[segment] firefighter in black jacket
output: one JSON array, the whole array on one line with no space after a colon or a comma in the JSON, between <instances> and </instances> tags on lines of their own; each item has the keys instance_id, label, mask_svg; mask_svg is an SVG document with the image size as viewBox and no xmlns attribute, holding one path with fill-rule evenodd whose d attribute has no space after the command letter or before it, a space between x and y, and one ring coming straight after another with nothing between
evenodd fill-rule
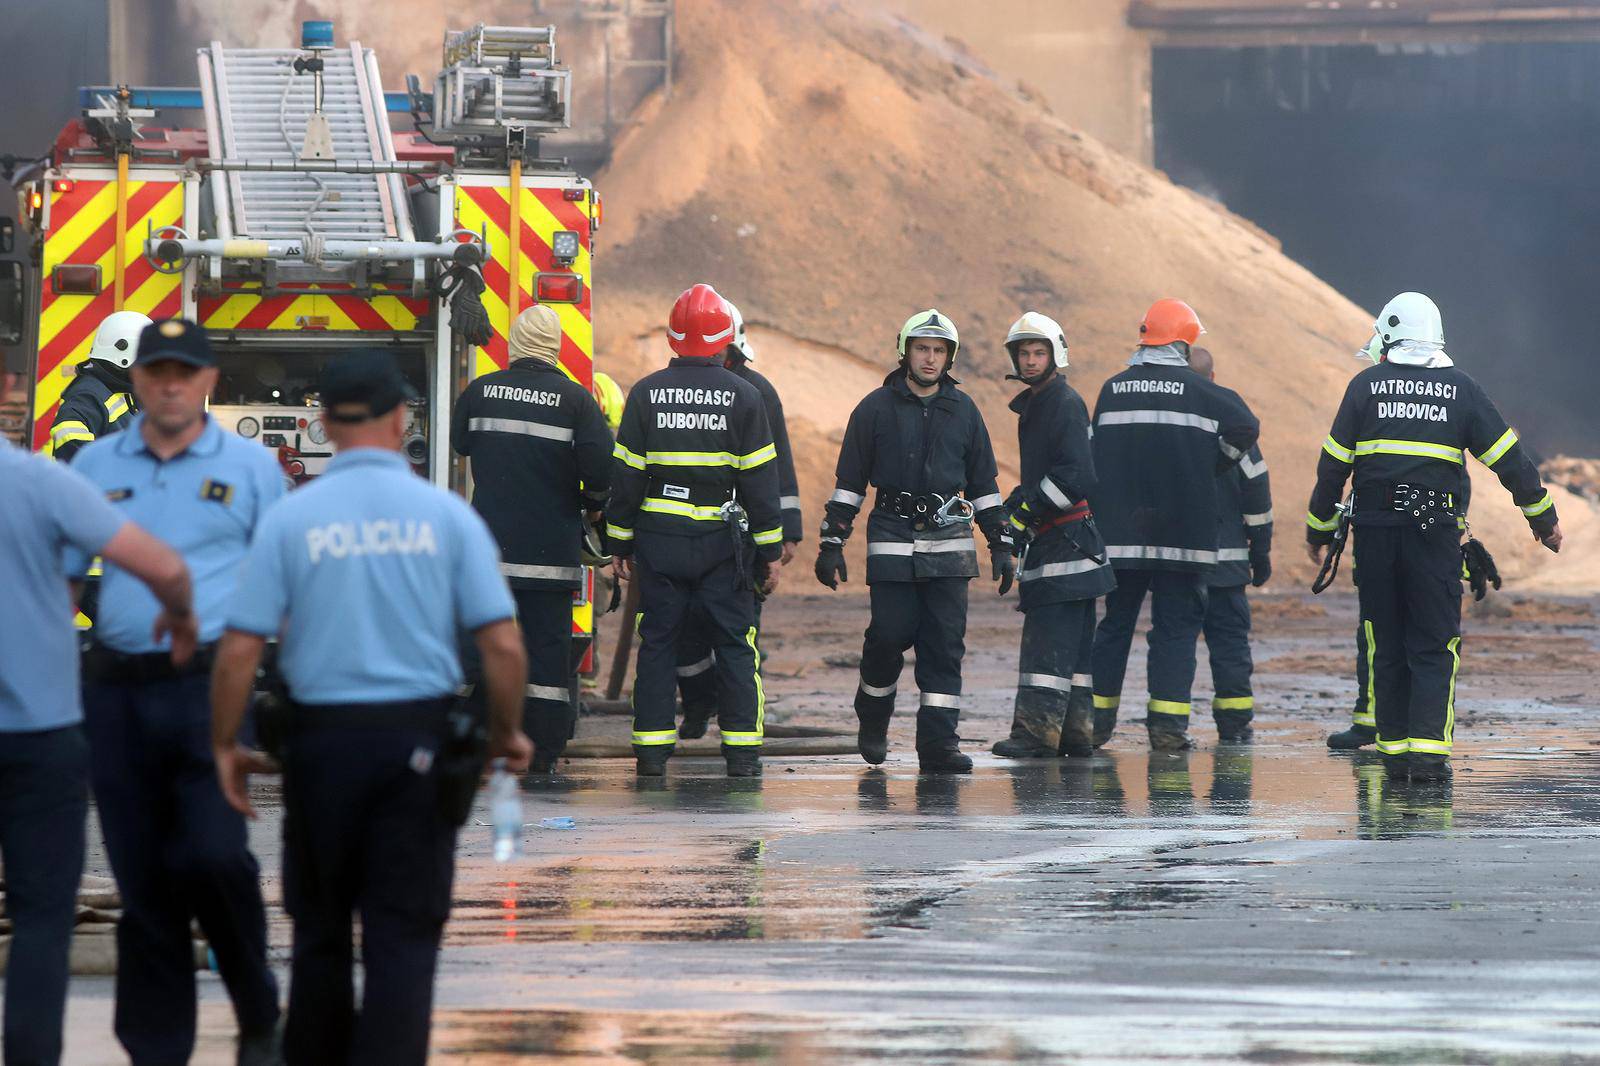
<instances>
[{"instance_id":1,"label":"firefighter in black jacket","mask_svg":"<svg viewBox=\"0 0 1600 1066\"><path fill-rule=\"evenodd\" d=\"M550 773L577 723L572 689L572 595L583 586L581 551L586 521L595 522L607 498L611 475L612 437L600 407L589 391L562 372L558 362L562 331L556 311L539 304L522 311L511 329L509 367L475 379L464 391L452 412L451 443L457 453L471 459L474 507L483 517L501 548L501 569L512 590L528 665L523 730L535 744L532 773ZM472 648L465 655L474 667Z\"/></svg>"},{"instance_id":2,"label":"firefighter in black jacket","mask_svg":"<svg viewBox=\"0 0 1600 1066\"><path fill-rule=\"evenodd\" d=\"M780 565L787 566L803 536L802 519L795 468L781 399L769 380L754 369L755 351L746 334L743 316L738 306L728 303L734 326L734 338L723 354L724 365L756 387L761 396L775 444L783 531L783 549ZM678 685L684 715L678 731L680 739L696 739L705 735L710 718L718 712L719 696L714 656L705 626L692 619L679 648ZM763 601L759 596L755 606L758 646Z\"/></svg>"},{"instance_id":3,"label":"firefighter in black jacket","mask_svg":"<svg viewBox=\"0 0 1600 1066\"><path fill-rule=\"evenodd\" d=\"M1116 585L1087 502L1096 487L1086 405L1065 379L1069 348L1059 323L1037 312L1027 312L1011 326L1006 341L1015 377L1029 387L1009 404L1017 414L1022 484L1007 498L1008 519L1018 538L1027 542L1018 579L1021 610L1024 614L1018 683L1011 734L993 747L994 754L1012 758L1045 758L1060 754L1083 757L1093 754L1090 656L1095 626L1095 600Z\"/></svg>"},{"instance_id":4,"label":"firefighter in black jacket","mask_svg":"<svg viewBox=\"0 0 1600 1066\"><path fill-rule=\"evenodd\" d=\"M1127 369L1107 381L1099 394L1093 424L1093 454L1100 485L1092 502L1117 579L1093 643L1095 745L1106 742L1114 728L1131 640L1145 593L1152 593L1152 617L1147 668L1149 695L1147 731L1153 749L1177 752L1191 746L1187 736L1197 640L1206 618L1206 581L1218 561L1217 475L1246 456L1258 437L1259 423L1236 394L1205 379L1188 366L1189 349L1203 331L1195 311L1180 300L1162 299L1151 306L1140 329L1140 344Z\"/></svg>"},{"instance_id":5,"label":"firefighter in black jacket","mask_svg":"<svg viewBox=\"0 0 1600 1066\"><path fill-rule=\"evenodd\" d=\"M722 748L729 776L759 776L765 713L755 626L755 586L770 592L776 587L782 538L776 450L758 389L722 365L722 355L735 333L728 305L710 286L701 284L681 294L671 313L668 334L676 359L636 384L629 395L616 443L612 498L606 514L608 535L620 577L628 581L637 570L641 605L632 738L639 776L661 776L679 736L675 726L678 649L691 618L708 628L715 671L728 698L720 713Z\"/></svg>"},{"instance_id":6,"label":"firefighter in black jacket","mask_svg":"<svg viewBox=\"0 0 1600 1066\"><path fill-rule=\"evenodd\" d=\"M119 311L108 316L98 327L88 355L65 390L50 432L48 451L57 460L69 462L79 449L97 438L126 429L137 410L128 373L135 357L139 334L152 322L148 316L134 311Z\"/></svg>"},{"instance_id":7,"label":"firefighter in black jacket","mask_svg":"<svg viewBox=\"0 0 1600 1066\"><path fill-rule=\"evenodd\" d=\"M1367 350L1381 363L1357 375L1348 387L1322 451L1307 520L1309 552L1318 563L1337 526L1336 509L1347 477L1354 479L1355 566L1363 621L1370 625L1372 690L1376 709L1377 744L1389 773L1416 781L1447 780L1453 739L1455 683L1460 664L1461 492L1465 453L1469 450L1497 475L1525 516L1536 539L1555 552L1563 540L1553 500L1511 428L1476 382L1455 366L1446 352L1439 310L1425 295L1409 292L1395 296L1379 315Z\"/></svg>"},{"instance_id":8,"label":"firefighter in black jacket","mask_svg":"<svg viewBox=\"0 0 1600 1066\"><path fill-rule=\"evenodd\" d=\"M921 694L915 741L923 773L970 773L972 761L959 751L957 734L969 580L979 574L972 523L984 529L991 556L991 572L1004 595L1016 575L1013 546L996 483L997 469L988 432L977 407L950 375L960 344L955 325L937 309L913 314L898 334L899 366L855 408L849 421L836 470L836 490L827 505L815 574L830 589L848 578L842 549L870 486L877 490L868 521L867 572L872 616L866 632L855 704L859 722L858 747L864 760L876 766L887 758L887 731L906 648L916 647L916 680Z\"/></svg>"},{"instance_id":9,"label":"firefighter in black jacket","mask_svg":"<svg viewBox=\"0 0 1600 1066\"><path fill-rule=\"evenodd\" d=\"M1218 526L1218 562L1208 579L1208 602L1203 630L1209 658L1213 687L1212 712L1220 741L1245 742L1250 740L1254 706L1252 685L1253 661L1250 646L1252 620L1246 586L1261 587L1270 577L1273 522L1269 475L1258 445L1253 445L1242 460L1217 476ZM1209 381L1215 381L1213 356L1206 348L1194 347L1190 354L1190 367Z\"/></svg>"}]
</instances>

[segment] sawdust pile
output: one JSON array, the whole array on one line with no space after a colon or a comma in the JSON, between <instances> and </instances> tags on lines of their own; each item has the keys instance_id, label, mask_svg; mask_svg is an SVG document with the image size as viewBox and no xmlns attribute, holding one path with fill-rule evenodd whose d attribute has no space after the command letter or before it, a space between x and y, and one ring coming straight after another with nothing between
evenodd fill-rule
<instances>
[{"instance_id":1,"label":"sawdust pile","mask_svg":"<svg viewBox=\"0 0 1600 1066\"><path fill-rule=\"evenodd\" d=\"M935 39L894 16L818 0L679 0L679 58L674 93L649 102L597 181L608 207L597 264L599 358L626 384L668 357L660 325L678 290L707 279L741 305L760 351L759 365L785 396L811 532L830 489L837 444L852 406L893 366L895 329L911 311L934 304L955 318L964 338L958 374L986 412L1003 466L1002 491L1014 484L1016 443L1002 335L1021 310L1036 307L1063 321L1071 344L1071 379L1091 404L1102 381L1125 363L1145 307L1158 296L1181 296L1199 309L1222 382L1241 392L1264 422L1263 449L1273 473L1279 530L1275 586L1308 578L1300 533L1318 450L1372 318L1278 250L1275 242L1250 224L1092 140L1005 85L956 42ZM1586 501L1560 494L1569 547L1558 559L1537 548L1503 490L1484 476L1475 495L1474 531L1494 550L1513 588L1600 588L1600 526Z\"/></svg>"}]
</instances>

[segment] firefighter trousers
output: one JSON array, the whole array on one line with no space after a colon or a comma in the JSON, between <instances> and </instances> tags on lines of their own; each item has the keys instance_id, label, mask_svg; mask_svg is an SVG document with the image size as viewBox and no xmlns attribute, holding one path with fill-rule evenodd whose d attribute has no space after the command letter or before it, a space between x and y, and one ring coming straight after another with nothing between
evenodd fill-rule
<instances>
[{"instance_id":1,"label":"firefighter trousers","mask_svg":"<svg viewBox=\"0 0 1600 1066\"><path fill-rule=\"evenodd\" d=\"M677 743L676 719L679 646L689 624L704 625L720 693L722 746L726 747L759 747L763 738L764 702L756 640L755 599L749 576L738 572L731 538L719 524L716 532L689 536L639 532L635 552L641 604L632 740L636 749L670 747Z\"/></svg>"},{"instance_id":2,"label":"firefighter trousers","mask_svg":"<svg viewBox=\"0 0 1600 1066\"><path fill-rule=\"evenodd\" d=\"M1253 663L1250 646L1251 614L1245 586L1209 587L1203 631L1206 642L1214 692L1212 703L1213 714L1219 721L1228 716L1241 725L1253 718L1253 694L1251 685Z\"/></svg>"},{"instance_id":3,"label":"firefighter trousers","mask_svg":"<svg viewBox=\"0 0 1600 1066\"><path fill-rule=\"evenodd\" d=\"M962 688L961 671L967 615L969 577L939 577L912 581L880 581L870 585L871 619L865 635L855 709L862 722L887 722L893 711L898 679L903 668L905 650L915 650L915 680L921 695L917 720L916 743L919 750L934 748L956 739Z\"/></svg>"},{"instance_id":4,"label":"firefighter trousers","mask_svg":"<svg viewBox=\"0 0 1600 1066\"><path fill-rule=\"evenodd\" d=\"M1352 718L1352 726L1376 727L1375 704L1371 682L1373 651L1371 636L1371 624L1364 618L1359 622L1356 634L1356 675L1358 687Z\"/></svg>"},{"instance_id":5,"label":"firefighter trousers","mask_svg":"<svg viewBox=\"0 0 1600 1066\"><path fill-rule=\"evenodd\" d=\"M1450 755L1453 737L1455 684L1460 663L1461 563L1459 530L1436 528L1425 533L1413 525L1357 525L1354 548L1360 575L1360 609L1371 643L1371 681L1378 735L1377 748L1386 755Z\"/></svg>"},{"instance_id":6,"label":"firefighter trousers","mask_svg":"<svg viewBox=\"0 0 1600 1066\"><path fill-rule=\"evenodd\" d=\"M1072 739L1083 746L1089 741L1088 709L1091 692L1090 662L1095 628L1095 599L1040 604L1025 612L1021 641L1018 684L1014 707L1014 722L1028 727L1028 732L1050 747L1058 744L1070 705L1083 708L1082 721L1073 723L1083 735Z\"/></svg>"},{"instance_id":7,"label":"firefighter trousers","mask_svg":"<svg viewBox=\"0 0 1600 1066\"><path fill-rule=\"evenodd\" d=\"M558 758L574 731L577 717L571 687L574 665L572 658L572 590L559 588L515 588L511 589L527 662L527 672L522 727L533 743L539 760ZM482 668L476 645L469 637L461 643L463 666L468 682L474 687L469 704L481 714L486 714L486 694L481 683Z\"/></svg>"},{"instance_id":8,"label":"firefighter trousers","mask_svg":"<svg viewBox=\"0 0 1600 1066\"><path fill-rule=\"evenodd\" d=\"M1148 638L1147 674L1149 694L1149 729L1186 733L1189 723L1191 690L1196 667L1196 643L1205 623L1207 594L1204 576L1196 572L1128 568L1116 570L1117 587L1107 594L1105 613L1095 633L1092 657L1094 707L1101 711L1118 709L1129 652L1141 607L1147 592L1152 600L1152 623Z\"/></svg>"},{"instance_id":9,"label":"firefighter trousers","mask_svg":"<svg viewBox=\"0 0 1600 1066\"><path fill-rule=\"evenodd\" d=\"M722 695L715 668L716 660L710 638L710 626L696 614L691 616L679 645L677 673L678 691L685 719L697 718L705 722L718 717ZM755 624L757 631L757 646L759 651L762 608L763 601L757 599L755 605Z\"/></svg>"}]
</instances>

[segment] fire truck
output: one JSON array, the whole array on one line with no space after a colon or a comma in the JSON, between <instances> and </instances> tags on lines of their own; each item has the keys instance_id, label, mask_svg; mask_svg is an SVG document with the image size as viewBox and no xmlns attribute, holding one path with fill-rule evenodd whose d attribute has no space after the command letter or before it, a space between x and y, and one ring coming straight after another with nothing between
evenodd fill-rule
<instances>
[{"instance_id":1,"label":"fire truck","mask_svg":"<svg viewBox=\"0 0 1600 1066\"><path fill-rule=\"evenodd\" d=\"M533 301L554 307L562 324L561 366L581 385L593 383L592 248L603 210L592 185L564 162L541 154L540 139L569 126L571 72L557 62L555 27L477 26L445 35L442 68L429 91L412 75L404 92L385 93L375 53L356 42L336 46L331 22L306 22L300 48L242 49L215 42L197 51L198 89L92 87L80 90L81 115L63 128L44 165L18 186L22 220L33 236L31 260L23 271L22 343L33 355L26 434L35 449L45 449L57 407L101 320L118 309L190 318L206 328L222 372L209 412L222 426L275 451L287 476L298 482L319 476L332 455L312 391L321 365L341 349L391 347L415 388L406 453L418 474L457 491L468 491L466 466L450 454L448 432L451 403L471 378L506 366L511 321ZM587 671L592 665L592 570L575 600L574 629ZM201 126L160 123L168 111L200 115Z\"/></svg>"}]
</instances>

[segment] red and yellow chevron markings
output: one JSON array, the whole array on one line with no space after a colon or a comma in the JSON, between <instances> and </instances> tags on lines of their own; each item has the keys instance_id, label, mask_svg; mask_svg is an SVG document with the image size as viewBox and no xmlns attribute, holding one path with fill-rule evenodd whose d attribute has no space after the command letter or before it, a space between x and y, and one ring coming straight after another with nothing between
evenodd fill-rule
<instances>
[{"instance_id":1,"label":"red and yellow chevron markings","mask_svg":"<svg viewBox=\"0 0 1600 1066\"><path fill-rule=\"evenodd\" d=\"M388 332L416 330L419 319L431 311L431 299L381 293L370 298L341 293L350 285L302 283L284 283L279 294L265 296L245 288L214 297L204 297L198 302L199 323L209 330L295 331L311 328L350 332Z\"/></svg>"}]
</instances>

